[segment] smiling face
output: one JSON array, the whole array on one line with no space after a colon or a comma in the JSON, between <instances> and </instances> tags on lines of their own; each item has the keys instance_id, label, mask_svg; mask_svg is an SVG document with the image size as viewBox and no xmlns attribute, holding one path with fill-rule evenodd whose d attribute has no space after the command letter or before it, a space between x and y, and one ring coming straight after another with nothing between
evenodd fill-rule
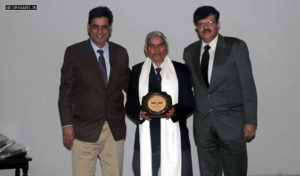
<instances>
[{"instance_id":1,"label":"smiling face","mask_svg":"<svg viewBox=\"0 0 300 176\"><path fill-rule=\"evenodd\" d=\"M197 32L199 36L204 42L208 44L217 36L220 26L220 22L216 22L215 16L213 15L209 15L208 17L197 21L197 23L195 27Z\"/></svg>"},{"instance_id":2,"label":"smiling face","mask_svg":"<svg viewBox=\"0 0 300 176\"><path fill-rule=\"evenodd\" d=\"M98 18L93 18L90 24L88 24L88 33L92 41L100 48L104 47L106 41L107 41L110 36L112 29L111 25L109 25L109 21L108 18L104 17L96 17Z\"/></svg>"},{"instance_id":3,"label":"smiling face","mask_svg":"<svg viewBox=\"0 0 300 176\"><path fill-rule=\"evenodd\" d=\"M162 37L151 37L148 41L147 45L144 49L148 57L158 66L160 66L161 63L163 63L164 59L166 56L168 52L168 48Z\"/></svg>"}]
</instances>

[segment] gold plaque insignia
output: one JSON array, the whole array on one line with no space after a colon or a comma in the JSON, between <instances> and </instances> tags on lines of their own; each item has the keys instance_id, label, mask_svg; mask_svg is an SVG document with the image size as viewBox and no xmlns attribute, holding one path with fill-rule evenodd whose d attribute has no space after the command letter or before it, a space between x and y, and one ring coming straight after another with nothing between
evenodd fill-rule
<instances>
[{"instance_id":1,"label":"gold plaque insignia","mask_svg":"<svg viewBox=\"0 0 300 176\"><path fill-rule=\"evenodd\" d=\"M159 117L157 118L165 117L165 115L172 107L172 103L171 96L166 93L167 92L150 92L145 96L143 97L142 102L142 110L146 112L148 116L153 117Z\"/></svg>"}]
</instances>

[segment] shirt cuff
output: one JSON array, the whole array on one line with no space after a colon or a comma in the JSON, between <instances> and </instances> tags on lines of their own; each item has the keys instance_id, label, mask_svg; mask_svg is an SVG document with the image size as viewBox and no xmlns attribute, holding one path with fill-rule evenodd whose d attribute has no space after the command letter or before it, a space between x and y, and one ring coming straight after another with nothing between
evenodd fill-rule
<instances>
[{"instance_id":1,"label":"shirt cuff","mask_svg":"<svg viewBox=\"0 0 300 176\"><path fill-rule=\"evenodd\" d=\"M64 125L66 126L62 126L62 128L70 126L74 126L72 125Z\"/></svg>"}]
</instances>

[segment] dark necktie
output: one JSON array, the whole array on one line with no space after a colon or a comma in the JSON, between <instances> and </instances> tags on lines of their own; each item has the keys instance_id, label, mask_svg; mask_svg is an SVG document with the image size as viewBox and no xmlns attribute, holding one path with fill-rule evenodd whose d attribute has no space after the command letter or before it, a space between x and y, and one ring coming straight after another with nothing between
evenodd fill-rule
<instances>
[{"instance_id":1,"label":"dark necktie","mask_svg":"<svg viewBox=\"0 0 300 176\"><path fill-rule=\"evenodd\" d=\"M211 46L207 45L203 48L205 49L202 56L201 65L201 70L205 84L208 86L206 87L209 87L208 78L208 72L209 58L209 54L208 49L209 51L210 47Z\"/></svg>"},{"instance_id":2,"label":"dark necktie","mask_svg":"<svg viewBox=\"0 0 300 176\"><path fill-rule=\"evenodd\" d=\"M152 121L151 119L150 123L151 148L152 153L157 153L157 151L160 151L160 144L161 136L160 138L161 130L160 118L152 118ZM160 72L161 72L161 68L155 68L156 76L157 81L155 82L157 85L157 90L155 91L161 91L161 80L162 80Z\"/></svg>"},{"instance_id":3,"label":"dark necktie","mask_svg":"<svg viewBox=\"0 0 300 176\"><path fill-rule=\"evenodd\" d=\"M161 68L157 68L155 69L156 71L156 76L158 81L161 82L161 78L162 79L160 74Z\"/></svg>"},{"instance_id":4,"label":"dark necktie","mask_svg":"<svg viewBox=\"0 0 300 176\"><path fill-rule=\"evenodd\" d=\"M162 80L160 72L161 72L161 68L157 68L155 69L156 71L156 77L159 83L159 87L161 91L161 80Z\"/></svg>"},{"instance_id":5,"label":"dark necktie","mask_svg":"<svg viewBox=\"0 0 300 176\"><path fill-rule=\"evenodd\" d=\"M107 87L107 81L108 83L107 78L107 74L105 60L103 54L103 50L99 49L98 52L100 54L99 59L99 67L102 73L105 84Z\"/></svg>"}]
</instances>

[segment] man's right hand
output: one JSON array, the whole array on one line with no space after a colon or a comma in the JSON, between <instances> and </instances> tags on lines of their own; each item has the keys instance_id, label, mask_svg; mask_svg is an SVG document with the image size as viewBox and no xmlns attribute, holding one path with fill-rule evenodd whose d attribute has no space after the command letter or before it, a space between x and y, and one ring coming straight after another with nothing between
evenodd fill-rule
<instances>
[{"instance_id":1,"label":"man's right hand","mask_svg":"<svg viewBox=\"0 0 300 176\"><path fill-rule=\"evenodd\" d=\"M151 120L151 119L147 114L146 112L141 110L140 112L140 116L146 120Z\"/></svg>"},{"instance_id":2,"label":"man's right hand","mask_svg":"<svg viewBox=\"0 0 300 176\"><path fill-rule=\"evenodd\" d=\"M66 148L70 150L72 147L74 139L74 131L73 126L66 126L64 127L63 128L63 143Z\"/></svg>"}]
</instances>

